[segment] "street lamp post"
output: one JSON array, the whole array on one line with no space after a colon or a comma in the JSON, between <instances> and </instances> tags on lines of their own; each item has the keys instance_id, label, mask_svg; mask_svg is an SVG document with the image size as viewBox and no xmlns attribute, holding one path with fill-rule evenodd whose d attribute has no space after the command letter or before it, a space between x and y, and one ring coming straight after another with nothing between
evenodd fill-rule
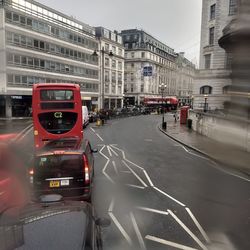
<instances>
[{"instance_id":1,"label":"street lamp post","mask_svg":"<svg viewBox=\"0 0 250 250\"><path fill-rule=\"evenodd\" d=\"M164 119L164 112L165 114L164 109L164 99L163 101L164 95L164 90L166 89L167 85L163 83L161 83L160 88L162 96L162 128L165 129L166 129L166 123Z\"/></svg>"},{"instance_id":2,"label":"street lamp post","mask_svg":"<svg viewBox=\"0 0 250 250\"><path fill-rule=\"evenodd\" d=\"M94 56L98 56L97 52L101 52L101 60L102 58L101 67L101 80L102 78L101 85L101 108L104 109L105 105L105 87L104 70L104 55L106 54L111 57L113 56L113 54L111 50L108 54L105 50L103 46L101 50L95 50L92 55Z\"/></svg>"},{"instance_id":3,"label":"street lamp post","mask_svg":"<svg viewBox=\"0 0 250 250\"><path fill-rule=\"evenodd\" d=\"M207 95L204 95L204 112L208 111L207 110Z\"/></svg>"}]
</instances>

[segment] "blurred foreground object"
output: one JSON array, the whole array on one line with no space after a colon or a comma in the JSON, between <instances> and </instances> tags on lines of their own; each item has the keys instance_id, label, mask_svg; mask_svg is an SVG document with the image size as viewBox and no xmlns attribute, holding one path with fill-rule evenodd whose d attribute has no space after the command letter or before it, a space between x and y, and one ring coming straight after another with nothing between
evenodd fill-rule
<instances>
[{"instance_id":1,"label":"blurred foreground object","mask_svg":"<svg viewBox=\"0 0 250 250\"><path fill-rule=\"evenodd\" d=\"M219 40L219 45L224 48L227 53L232 59L232 84L229 90L230 98L230 102L228 107L229 115L233 118L241 120L247 120L249 123L250 113L250 0L238 0L238 13L235 18L227 25L223 31L223 36Z\"/></svg>"},{"instance_id":2,"label":"blurred foreground object","mask_svg":"<svg viewBox=\"0 0 250 250\"><path fill-rule=\"evenodd\" d=\"M6 136L9 140L4 140L7 138L1 136L0 143L0 213L7 209L11 207L19 206L23 206L28 200L28 191L26 183L27 183L26 178L26 170L24 160L21 156L22 154L21 148L20 148L12 142L13 143L8 143L10 140L10 137Z\"/></svg>"}]
</instances>

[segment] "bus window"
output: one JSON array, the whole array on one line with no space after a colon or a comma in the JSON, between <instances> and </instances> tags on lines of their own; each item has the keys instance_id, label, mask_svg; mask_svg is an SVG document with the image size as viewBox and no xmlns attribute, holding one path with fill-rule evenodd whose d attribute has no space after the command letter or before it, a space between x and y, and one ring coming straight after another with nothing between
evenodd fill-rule
<instances>
[{"instance_id":1,"label":"bus window","mask_svg":"<svg viewBox=\"0 0 250 250\"><path fill-rule=\"evenodd\" d=\"M58 101L73 100L74 96L73 95L73 91L71 90L41 90L40 95L41 101Z\"/></svg>"}]
</instances>

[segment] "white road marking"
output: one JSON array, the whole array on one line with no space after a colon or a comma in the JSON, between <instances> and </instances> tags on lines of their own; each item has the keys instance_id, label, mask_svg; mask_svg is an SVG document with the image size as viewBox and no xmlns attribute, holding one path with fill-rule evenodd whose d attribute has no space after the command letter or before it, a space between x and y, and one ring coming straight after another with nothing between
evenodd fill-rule
<instances>
[{"instance_id":1,"label":"white road marking","mask_svg":"<svg viewBox=\"0 0 250 250\"><path fill-rule=\"evenodd\" d=\"M102 137L97 133L96 132L97 137L102 141L104 141Z\"/></svg>"},{"instance_id":2,"label":"white road marking","mask_svg":"<svg viewBox=\"0 0 250 250\"><path fill-rule=\"evenodd\" d=\"M169 213L165 211L158 210L145 207L141 207L139 206L135 208L146 211L160 214L164 215L168 215Z\"/></svg>"},{"instance_id":3,"label":"white road marking","mask_svg":"<svg viewBox=\"0 0 250 250\"><path fill-rule=\"evenodd\" d=\"M113 143L111 146L112 147L115 149L117 149L117 150L122 152L123 158L124 160L126 158L125 155L124 151L120 149L115 146L114 145Z\"/></svg>"},{"instance_id":4,"label":"white road marking","mask_svg":"<svg viewBox=\"0 0 250 250\"><path fill-rule=\"evenodd\" d=\"M110 205L108 209L108 212L112 212L114 207L114 198L112 198Z\"/></svg>"},{"instance_id":5,"label":"white road marking","mask_svg":"<svg viewBox=\"0 0 250 250\"><path fill-rule=\"evenodd\" d=\"M199 155L190 151L188 151L188 153L197 157L203 159L212 163L212 167L213 167L218 170L226 174L233 176L237 178L239 178L245 181L250 182L250 179L247 178L233 173L222 168L218 166L218 164L214 161L204 156Z\"/></svg>"},{"instance_id":6,"label":"white road marking","mask_svg":"<svg viewBox=\"0 0 250 250\"><path fill-rule=\"evenodd\" d=\"M181 146L185 151L189 153L189 151L188 148L187 150L185 146Z\"/></svg>"},{"instance_id":7,"label":"white road marking","mask_svg":"<svg viewBox=\"0 0 250 250\"><path fill-rule=\"evenodd\" d=\"M144 189L146 188L141 186L130 184L124 184L127 186L136 188L140 189Z\"/></svg>"},{"instance_id":8,"label":"white road marking","mask_svg":"<svg viewBox=\"0 0 250 250\"><path fill-rule=\"evenodd\" d=\"M99 152L103 157L107 159L107 161L103 169L102 168L102 172L106 177L106 178L114 184L115 182L113 180L105 171L110 161L110 159L104 154L102 152L105 147L105 145L104 145Z\"/></svg>"},{"instance_id":9,"label":"white road marking","mask_svg":"<svg viewBox=\"0 0 250 250\"><path fill-rule=\"evenodd\" d=\"M141 167L136 164L125 158L124 160L125 160L133 165L138 168L142 170L143 170L145 169Z\"/></svg>"},{"instance_id":10,"label":"white road marking","mask_svg":"<svg viewBox=\"0 0 250 250\"><path fill-rule=\"evenodd\" d=\"M171 196L166 193L158 188L154 186L153 188L164 195L171 199L180 205L184 207L185 207L185 204L184 204Z\"/></svg>"},{"instance_id":11,"label":"white road marking","mask_svg":"<svg viewBox=\"0 0 250 250\"><path fill-rule=\"evenodd\" d=\"M207 250L207 247L197 238L185 224L170 210L168 208L167 212L168 211L170 215L174 218L179 225L190 235L203 250Z\"/></svg>"},{"instance_id":12,"label":"white road marking","mask_svg":"<svg viewBox=\"0 0 250 250\"><path fill-rule=\"evenodd\" d=\"M28 134L33 130L33 126L31 126L21 137L16 140L19 141L19 142L23 140L26 135L27 137L27 133Z\"/></svg>"},{"instance_id":13,"label":"white road marking","mask_svg":"<svg viewBox=\"0 0 250 250\"><path fill-rule=\"evenodd\" d=\"M150 139L144 139L144 141L148 142L152 142L154 140Z\"/></svg>"},{"instance_id":14,"label":"white road marking","mask_svg":"<svg viewBox=\"0 0 250 250\"><path fill-rule=\"evenodd\" d=\"M124 160L122 160L123 163L134 175L142 184L144 187L147 187L147 184L133 171L134 170L130 168Z\"/></svg>"},{"instance_id":15,"label":"white road marking","mask_svg":"<svg viewBox=\"0 0 250 250\"><path fill-rule=\"evenodd\" d=\"M148 180L149 183L151 187L155 187L154 186L149 176L145 170L143 170L143 171L145 175Z\"/></svg>"},{"instance_id":16,"label":"white road marking","mask_svg":"<svg viewBox=\"0 0 250 250\"><path fill-rule=\"evenodd\" d=\"M208 243L210 243L211 242L206 233L201 226L191 211L187 206L186 208L185 208L188 213L199 230L202 235L206 241Z\"/></svg>"},{"instance_id":17,"label":"white road marking","mask_svg":"<svg viewBox=\"0 0 250 250\"><path fill-rule=\"evenodd\" d=\"M169 241L156 237L148 235L145 238L152 241L160 243L166 245L174 247L179 249L186 250L197 250L197 249L183 245L173 242Z\"/></svg>"},{"instance_id":18,"label":"white road marking","mask_svg":"<svg viewBox=\"0 0 250 250\"><path fill-rule=\"evenodd\" d=\"M120 231L131 247L132 243L131 239L127 233L121 225L117 219L113 214L112 212L109 212L109 216L110 216L114 223Z\"/></svg>"},{"instance_id":19,"label":"white road marking","mask_svg":"<svg viewBox=\"0 0 250 250\"><path fill-rule=\"evenodd\" d=\"M140 248L145 250L146 249L145 244L140 231L135 219L134 214L131 212L130 211L130 215L134 229L136 233L140 246Z\"/></svg>"},{"instance_id":20,"label":"white road marking","mask_svg":"<svg viewBox=\"0 0 250 250\"><path fill-rule=\"evenodd\" d=\"M117 144L110 144L111 146L114 145L112 146L117 146Z\"/></svg>"},{"instance_id":21,"label":"white road marking","mask_svg":"<svg viewBox=\"0 0 250 250\"><path fill-rule=\"evenodd\" d=\"M109 147L110 149L115 155L116 156L118 157L118 154L114 151L112 147Z\"/></svg>"},{"instance_id":22,"label":"white road marking","mask_svg":"<svg viewBox=\"0 0 250 250\"><path fill-rule=\"evenodd\" d=\"M118 175L118 172L115 161L112 161L112 164L117 175Z\"/></svg>"},{"instance_id":23,"label":"white road marking","mask_svg":"<svg viewBox=\"0 0 250 250\"><path fill-rule=\"evenodd\" d=\"M97 144L97 146L104 146L104 144Z\"/></svg>"},{"instance_id":24,"label":"white road marking","mask_svg":"<svg viewBox=\"0 0 250 250\"><path fill-rule=\"evenodd\" d=\"M109 152L110 157L112 157L112 156L109 146L107 146L108 154Z\"/></svg>"},{"instance_id":25,"label":"white road marking","mask_svg":"<svg viewBox=\"0 0 250 250\"><path fill-rule=\"evenodd\" d=\"M95 131L91 126L90 128L94 133Z\"/></svg>"},{"instance_id":26,"label":"white road marking","mask_svg":"<svg viewBox=\"0 0 250 250\"><path fill-rule=\"evenodd\" d=\"M22 136L25 132L27 130L31 130L29 129L33 128L33 124L31 124L29 125L22 130L22 131L18 133L14 139L14 140L18 141L16 140L20 140L20 136L21 138Z\"/></svg>"}]
</instances>

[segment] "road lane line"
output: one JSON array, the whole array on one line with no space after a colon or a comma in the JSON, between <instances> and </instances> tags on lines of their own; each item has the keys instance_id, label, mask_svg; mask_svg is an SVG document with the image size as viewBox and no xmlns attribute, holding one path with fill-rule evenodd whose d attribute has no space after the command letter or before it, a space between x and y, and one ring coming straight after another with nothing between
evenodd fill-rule
<instances>
[{"instance_id":1,"label":"road lane line","mask_svg":"<svg viewBox=\"0 0 250 250\"><path fill-rule=\"evenodd\" d=\"M141 249L146 250L145 244L142 236L138 226L135 219L134 215L131 211L130 214L130 215L134 229L136 233L140 246Z\"/></svg>"},{"instance_id":2,"label":"road lane line","mask_svg":"<svg viewBox=\"0 0 250 250\"><path fill-rule=\"evenodd\" d=\"M117 144L110 144L111 146L114 145L112 146L117 146Z\"/></svg>"},{"instance_id":3,"label":"road lane line","mask_svg":"<svg viewBox=\"0 0 250 250\"><path fill-rule=\"evenodd\" d=\"M186 250L196 250L198 249L194 248L183 245L173 242L169 241L156 237L150 235L146 235L146 237L145 238L152 241L160 243L166 245L174 247L179 249Z\"/></svg>"},{"instance_id":4,"label":"road lane line","mask_svg":"<svg viewBox=\"0 0 250 250\"><path fill-rule=\"evenodd\" d=\"M127 241L128 242L131 247L132 245L132 241L128 234L127 233L121 225L117 219L113 214L112 212L109 212L109 215L113 221L116 226Z\"/></svg>"},{"instance_id":5,"label":"road lane line","mask_svg":"<svg viewBox=\"0 0 250 250\"><path fill-rule=\"evenodd\" d=\"M116 149L121 152L122 152L123 158L124 160L126 158L125 155L124 151L120 149L115 146L114 145L113 143L111 146L112 147Z\"/></svg>"},{"instance_id":6,"label":"road lane line","mask_svg":"<svg viewBox=\"0 0 250 250\"><path fill-rule=\"evenodd\" d=\"M155 187L154 186L149 176L146 171L147 170L143 170L143 171L145 175L148 180L149 183L151 187Z\"/></svg>"},{"instance_id":7,"label":"road lane line","mask_svg":"<svg viewBox=\"0 0 250 250\"><path fill-rule=\"evenodd\" d=\"M102 137L97 133L96 132L97 137L102 141L104 141Z\"/></svg>"},{"instance_id":8,"label":"road lane line","mask_svg":"<svg viewBox=\"0 0 250 250\"><path fill-rule=\"evenodd\" d=\"M112 156L109 146L107 146L108 154L109 152L110 157L112 157Z\"/></svg>"},{"instance_id":9,"label":"road lane line","mask_svg":"<svg viewBox=\"0 0 250 250\"><path fill-rule=\"evenodd\" d=\"M122 160L123 163L134 175L142 184L144 187L147 187L147 184L133 171L134 170L130 168L124 160Z\"/></svg>"},{"instance_id":10,"label":"road lane line","mask_svg":"<svg viewBox=\"0 0 250 250\"><path fill-rule=\"evenodd\" d=\"M185 146L181 146L185 151L189 153L189 151L188 148L187 150Z\"/></svg>"},{"instance_id":11,"label":"road lane line","mask_svg":"<svg viewBox=\"0 0 250 250\"><path fill-rule=\"evenodd\" d=\"M111 201L110 205L108 209L108 212L112 212L114 207L114 196Z\"/></svg>"},{"instance_id":12,"label":"road lane line","mask_svg":"<svg viewBox=\"0 0 250 250\"><path fill-rule=\"evenodd\" d=\"M112 164L117 175L118 175L118 172L115 161L112 161Z\"/></svg>"},{"instance_id":13,"label":"road lane line","mask_svg":"<svg viewBox=\"0 0 250 250\"><path fill-rule=\"evenodd\" d=\"M202 235L206 241L208 243L210 243L211 242L206 233L197 220L191 211L187 206L186 208L185 208L188 213L199 230Z\"/></svg>"},{"instance_id":14,"label":"road lane line","mask_svg":"<svg viewBox=\"0 0 250 250\"><path fill-rule=\"evenodd\" d=\"M15 140L19 142L23 140L25 136L26 136L33 130L33 126L32 126L27 130L26 131L23 135L22 134L20 138L19 138Z\"/></svg>"},{"instance_id":15,"label":"road lane line","mask_svg":"<svg viewBox=\"0 0 250 250\"><path fill-rule=\"evenodd\" d=\"M19 140L19 136L20 137L24 134L26 130L28 130L33 127L33 124L32 123L26 127L20 132L18 133L14 139L15 141Z\"/></svg>"},{"instance_id":16,"label":"road lane line","mask_svg":"<svg viewBox=\"0 0 250 250\"><path fill-rule=\"evenodd\" d=\"M95 134L95 130L91 127L90 128Z\"/></svg>"},{"instance_id":17,"label":"road lane line","mask_svg":"<svg viewBox=\"0 0 250 250\"><path fill-rule=\"evenodd\" d=\"M103 157L107 159L107 161L103 169L102 168L102 172L106 177L106 178L114 184L115 182L113 180L105 171L110 161L110 159L104 154L102 153L104 152L102 152L105 147L105 145L104 145L99 152Z\"/></svg>"},{"instance_id":18,"label":"road lane line","mask_svg":"<svg viewBox=\"0 0 250 250\"><path fill-rule=\"evenodd\" d=\"M116 156L118 157L118 154L114 151L112 147L109 147L110 149L115 155Z\"/></svg>"},{"instance_id":19,"label":"road lane line","mask_svg":"<svg viewBox=\"0 0 250 250\"><path fill-rule=\"evenodd\" d=\"M171 199L180 205L184 207L186 206L186 205L174 198L163 191L158 188L154 186L153 188L164 195Z\"/></svg>"},{"instance_id":20,"label":"road lane line","mask_svg":"<svg viewBox=\"0 0 250 250\"><path fill-rule=\"evenodd\" d=\"M197 244L204 250L208 250L206 246L197 238L185 224L170 210L168 208L167 212L168 211L170 215L174 218L179 225L192 237L194 241L196 241Z\"/></svg>"},{"instance_id":21,"label":"road lane line","mask_svg":"<svg viewBox=\"0 0 250 250\"><path fill-rule=\"evenodd\" d=\"M131 161L127 159L126 160L126 156L124 160L130 163L136 167L142 170L143 170L145 169L141 167Z\"/></svg>"},{"instance_id":22,"label":"road lane line","mask_svg":"<svg viewBox=\"0 0 250 250\"><path fill-rule=\"evenodd\" d=\"M164 215L168 215L169 213L165 211L158 210L145 207L141 207L139 206L135 208L146 211L160 214Z\"/></svg>"},{"instance_id":23,"label":"road lane line","mask_svg":"<svg viewBox=\"0 0 250 250\"><path fill-rule=\"evenodd\" d=\"M141 186L130 184L124 184L127 186L136 188L140 189L144 189L146 188Z\"/></svg>"}]
</instances>

